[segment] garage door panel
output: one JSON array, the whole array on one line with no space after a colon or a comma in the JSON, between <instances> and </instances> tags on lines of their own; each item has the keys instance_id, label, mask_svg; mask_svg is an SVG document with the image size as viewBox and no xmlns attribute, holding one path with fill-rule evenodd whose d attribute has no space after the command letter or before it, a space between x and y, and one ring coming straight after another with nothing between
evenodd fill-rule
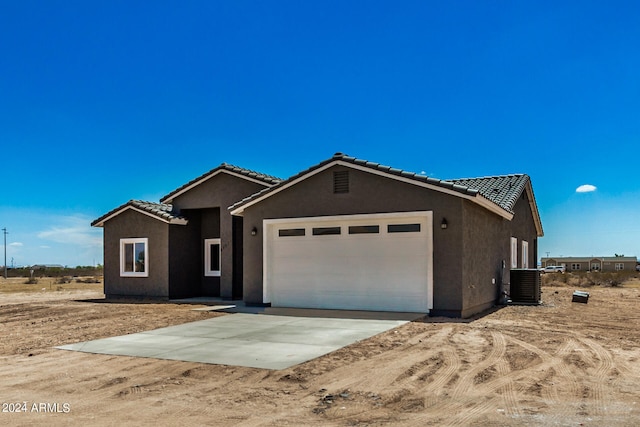
<instances>
[{"instance_id":1,"label":"garage door panel","mask_svg":"<svg viewBox=\"0 0 640 427\"><path fill-rule=\"evenodd\" d=\"M268 298L273 306L367 310L428 312L432 299L430 295L431 256L431 214L424 212L414 217L385 219L384 215L373 215L369 218L340 217L332 220L310 219L306 224L299 221L290 223L282 222L269 225L265 234L267 241L265 276ZM420 224L420 232L387 233L387 227L389 223L402 224L411 223ZM349 226L375 225L379 233L348 234ZM313 228L339 227L342 233L329 235L313 235ZM305 229L305 236L280 236L279 229ZM402 228L417 230L415 226Z\"/></svg>"},{"instance_id":2,"label":"garage door panel","mask_svg":"<svg viewBox=\"0 0 640 427\"><path fill-rule=\"evenodd\" d=\"M364 295L354 289L348 290L338 290L332 293L308 291L308 290L299 289L290 292L286 297L280 298L276 297L272 302L273 306L278 307L297 307L351 310L391 311L414 312L425 312L428 302L427 297L419 293L411 295L390 295L386 293L379 294L373 293Z\"/></svg>"}]
</instances>

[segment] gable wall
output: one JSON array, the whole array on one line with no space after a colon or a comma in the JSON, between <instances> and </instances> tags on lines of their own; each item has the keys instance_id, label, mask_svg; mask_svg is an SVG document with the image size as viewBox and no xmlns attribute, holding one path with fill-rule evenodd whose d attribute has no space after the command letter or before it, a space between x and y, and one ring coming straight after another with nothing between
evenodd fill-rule
<instances>
[{"instance_id":1,"label":"gable wall","mask_svg":"<svg viewBox=\"0 0 640 427\"><path fill-rule=\"evenodd\" d=\"M529 255L528 260L529 268L537 268L537 232L526 190L520 197L513 209L515 215L511 222L511 228L512 236L518 238L518 249L519 267L522 259L521 249L521 241L525 240L529 242Z\"/></svg>"},{"instance_id":2,"label":"gable wall","mask_svg":"<svg viewBox=\"0 0 640 427\"><path fill-rule=\"evenodd\" d=\"M169 297L168 236L170 226L147 215L132 210L128 210L104 223L104 291L107 296L148 296L165 298ZM148 252L147 256L149 273L149 277L120 277L120 238L148 238Z\"/></svg>"},{"instance_id":3,"label":"gable wall","mask_svg":"<svg viewBox=\"0 0 640 427\"><path fill-rule=\"evenodd\" d=\"M263 251L262 220L267 219L376 213L422 211L433 211L434 228L433 233L434 255L434 308L448 312L459 312L462 308L461 284L462 280L462 227L450 227L444 231L439 227L444 216L450 224L460 224L462 220L462 200L457 197L369 173L340 166L334 166L245 209L244 216L244 298L247 303L262 303ZM333 194L333 171L349 170L350 192L346 194ZM255 226L259 231L258 236L250 236L250 230Z\"/></svg>"}]
</instances>

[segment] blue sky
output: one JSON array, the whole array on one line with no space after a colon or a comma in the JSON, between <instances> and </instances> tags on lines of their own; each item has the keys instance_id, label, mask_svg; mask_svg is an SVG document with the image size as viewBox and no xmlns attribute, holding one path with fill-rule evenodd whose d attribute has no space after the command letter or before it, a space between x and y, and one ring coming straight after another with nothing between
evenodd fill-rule
<instances>
[{"instance_id":1,"label":"blue sky","mask_svg":"<svg viewBox=\"0 0 640 427\"><path fill-rule=\"evenodd\" d=\"M7 227L7 264L57 263L70 266L102 263L102 229L92 229L89 222L130 199L155 200L224 161L285 178L331 156L335 151L444 179L526 172L531 176L545 232L539 243L539 255L640 255L640 182L637 171L640 136L640 4L633 1L446 1L156 1L26 1L4 2L0 16L0 142L1 168L0 227ZM596 191L576 192L581 185L594 185Z\"/></svg>"}]
</instances>

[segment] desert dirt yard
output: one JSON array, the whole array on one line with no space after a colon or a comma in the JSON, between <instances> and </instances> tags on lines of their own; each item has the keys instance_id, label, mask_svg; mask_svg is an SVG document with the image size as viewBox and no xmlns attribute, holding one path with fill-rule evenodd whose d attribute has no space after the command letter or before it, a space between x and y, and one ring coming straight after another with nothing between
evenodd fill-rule
<instances>
[{"instance_id":1,"label":"desert dirt yard","mask_svg":"<svg viewBox=\"0 0 640 427\"><path fill-rule=\"evenodd\" d=\"M588 304L571 303L573 288L562 285L543 287L543 306L506 306L471 320L430 318L408 324L282 371L85 353L59 350L55 346L137 332L226 314L192 311L199 306L140 302L104 302L101 284L55 285L22 285L0 282L0 426L60 425L303 426L416 426L639 426L640 422L640 290L637 282L615 287L591 287Z\"/></svg>"}]
</instances>

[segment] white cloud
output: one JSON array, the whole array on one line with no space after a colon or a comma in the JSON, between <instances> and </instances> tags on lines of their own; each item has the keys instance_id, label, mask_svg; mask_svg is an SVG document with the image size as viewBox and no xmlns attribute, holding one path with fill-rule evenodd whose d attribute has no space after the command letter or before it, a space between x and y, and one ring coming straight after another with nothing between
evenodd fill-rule
<instances>
[{"instance_id":1,"label":"white cloud","mask_svg":"<svg viewBox=\"0 0 640 427\"><path fill-rule=\"evenodd\" d=\"M24 244L20 242L13 242L9 244L9 246L20 247L24 246Z\"/></svg>"},{"instance_id":2,"label":"white cloud","mask_svg":"<svg viewBox=\"0 0 640 427\"><path fill-rule=\"evenodd\" d=\"M57 218L58 224L52 225L49 229L42 231L37 234L38 238L54 242L66 244L79 245L87 247L98 247L102 245L102 239L100 230L91 229L88 218L73 216Z\"/></svg>"},{"instance_id":3,"label":"white cloud","mask_svg":"<svg viewBox=\"0 0 640 427\"><path fill-rule=\"evenodd\" d=\"M586 184L578 187L576 190L577 193L585 193L592 192L596 191L597 187L593 185L587 184Z\"/></svg>"}]
</instances>

